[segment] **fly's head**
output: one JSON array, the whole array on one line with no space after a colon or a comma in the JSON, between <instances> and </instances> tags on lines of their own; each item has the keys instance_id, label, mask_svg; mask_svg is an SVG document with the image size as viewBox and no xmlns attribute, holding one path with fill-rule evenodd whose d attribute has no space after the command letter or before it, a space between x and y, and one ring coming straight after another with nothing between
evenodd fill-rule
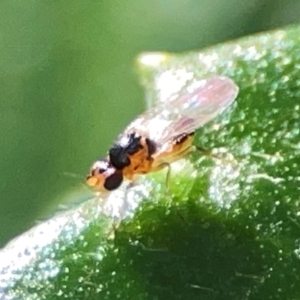
<instances>
[{"instance_id":1,"label":"fly's head","mask_svg":"<svg viewBox=\"0 0 300 300\"><path fill-rule=\"evenodd\" d=\"M97 191L111 191L118 188L121 184L123 180L123 176L122 171L118 170L114 167L112 165L108 160L104 159L103 160L99 160L95 162L92 166L89 174L86 178L86 183Z\"/></svg>"}]
</instances>

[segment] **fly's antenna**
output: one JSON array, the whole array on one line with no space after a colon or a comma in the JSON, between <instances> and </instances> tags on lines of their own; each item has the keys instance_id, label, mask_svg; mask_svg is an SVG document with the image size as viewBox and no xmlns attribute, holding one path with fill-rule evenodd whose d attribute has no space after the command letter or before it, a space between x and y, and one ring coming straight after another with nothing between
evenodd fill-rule
<instances>
[{"instance_id":1,"label":"fly's antenna","mask_svg":"<svg viewBox=\"0 0 300 300\"><path fill-rule=\"evenodd\" d=\"M74 185L78 186L78 183L81 186L86 186L85 181L86 183L86 177L81 174L70 172L60 172L59 175L63 178L65 178L62 180L67 180L72 186Z\"/></svg>"},{"instance_id":2,"label":"fly's antenna","mask_svg":"<svg viewBox=\"0 0 300 300\"><path fill-rule=\"evenodd\" d=\"M71 172L65 172L61 173L62 175L67 177L77 179L84 180L85 178L85 177L79 174Z\"/></svg>"}]
</instances>

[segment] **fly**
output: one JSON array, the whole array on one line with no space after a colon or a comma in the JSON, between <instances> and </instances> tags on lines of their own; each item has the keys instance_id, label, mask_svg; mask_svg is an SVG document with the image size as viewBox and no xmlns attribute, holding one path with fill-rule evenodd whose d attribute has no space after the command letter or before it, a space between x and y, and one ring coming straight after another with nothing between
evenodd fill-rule
<instances>
[{"instance_id":1,"label":"fly","mask_svg":"<svg viewBox=\"0 0 300 300\"><path fill-rule=\"evenodd\" d=\"M97 160L92 166L89 174L86 180L88 185L99 191L111 191L118 188L124 179L133 180L136 175L144 174L157 171L184 157L193 150L192 144L194 137L195 130L210 121L232 104L238 93L238 87L229 77L216 76L196 82L186 88L186 93L179 95L164 102L158 101L155 106L139 116L133 121L117 139L113 146L109 150L107 156L103 159Z\"/></svg>"}]
</instances>

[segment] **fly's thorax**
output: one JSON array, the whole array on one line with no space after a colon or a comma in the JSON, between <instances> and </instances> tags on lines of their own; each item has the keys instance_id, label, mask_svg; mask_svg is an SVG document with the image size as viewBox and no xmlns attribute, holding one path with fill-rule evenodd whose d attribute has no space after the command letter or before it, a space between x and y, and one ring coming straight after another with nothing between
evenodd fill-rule
<instances>
[{"instance_id":1,"label":"fly's thorax","mask_svg":"<svg viewBox=\"0 0 300 300\"><path fill-rule=\"evenodd\" d=\"M126 134L122 135L110 149L109 152L109 159L111 163L116 169L121 170L130 165L130 160L129 156L134 154L141 150L143 148L141 144L141 136L138 135L134 133L130 133L132 134Z\"/></svg>"},{"instance_id":2,"label":"fly's thorax","mask_svg":"<svg viewBox=\"0 0 300 300\"><path fill-rule=\"evenodd\" d=\"M147 159L150 159L152 155L156 150L156 144L148 138L141 136L135 132L131 133L125 134L120 137L114 145L110 148L109 153L109 159L111 163L116 169L121 170L127 167L134 169L137 168L140 163Z\"/></svg>"},{"instance_id":3,"label":"fly's thorax","mask_svg":"<svg viewBox=\"0 0 300 300\"><path fill-rule=\"evenodd\" d=\"M86 179L87 184L95 189L95 190L100 191L110 191L118 188L121 184L123 180L123 175L121 171L116 169L108 160L109 159L103 159L95 162L92 166L89 174Z\"/></svg>"}]
</instances>

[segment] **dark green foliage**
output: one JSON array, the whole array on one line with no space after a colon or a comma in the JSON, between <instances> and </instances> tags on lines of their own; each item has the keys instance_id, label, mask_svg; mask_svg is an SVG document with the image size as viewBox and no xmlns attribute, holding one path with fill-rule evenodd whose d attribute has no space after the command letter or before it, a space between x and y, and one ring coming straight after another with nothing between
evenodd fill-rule
<instances>
[{"instance_id":1,"label":"dark green foliage","mask_svg":"<svg viewBox=\"0 0 300 300\"><path fill-rule=\"evenodd\" d=\"M9 247L0 254L1 266L9 254L14 255L9 269L2 269L0 276L0 294L6 299L198 299L300 299L300 250L299 187L300 177L299 164L300 142L300 29L295 27L285 30L262 34L212 48L200 53L189 53L182 55L164 55L165 59L157 69L142 65L140 69L149 97L154 100L161 91L153 86L165 73L184 81L184 74L191 74L194 79L220 74L232 77L240 88L239 96L231 109L197 132L196 143L208 149L214 149L219 158L203 157L198 153L191 155L190 160L182 163L184 170L172 169L169 192L164 187L164 177L163 173L150 176L141 184L148 184L151 178L153 191L147 200L142 201L132 217L126 219L115 231L110 222L99 213L96 200L92 200L46 224L49 231L52 225L57 236L49 243L41 246L39 236L36 231L32 238L27 240L27 234L20 238L23 244L16 244L21 254L19 258ZM22 258L30 255L26 251L30 252L33 258L17 271ZM65 223L58 227L62 219Z\"/></svg>"}]
</instances>

